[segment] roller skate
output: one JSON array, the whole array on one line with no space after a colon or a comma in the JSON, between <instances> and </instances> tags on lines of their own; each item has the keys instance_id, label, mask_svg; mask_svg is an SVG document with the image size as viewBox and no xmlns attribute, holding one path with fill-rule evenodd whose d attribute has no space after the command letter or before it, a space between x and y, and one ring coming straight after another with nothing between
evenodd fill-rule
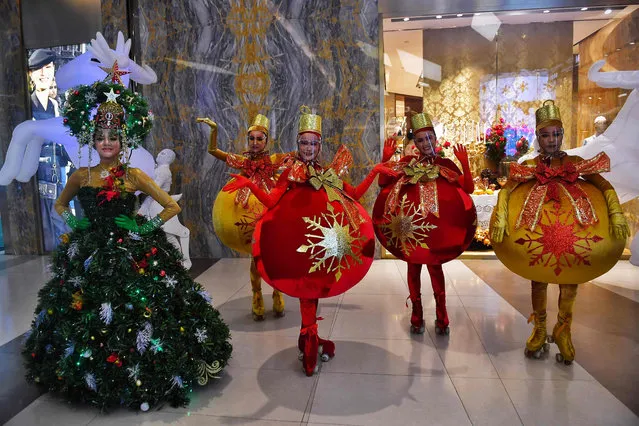
<instances>
[{"instance_id":1,"label":"roller skate","mask_svg":"<svg viewBox=\"0 0 639 426\"><path fill-rule=\"evenodd\" d=\"M425 330L425 322L423 318L423 314L422 303L421 298L412 301L412 306L411 323L410 332L414 334L423 334Z\"/></svg>"},{"instance_id":2,"label":"roller skate","mask_svg":"<svg viewBox=\"0 0 639 426\"><path fill-rule=\"evenodd\" d=\"M435 295L436 307L435 333L439 335L450 335L449 320L447 314L445 298L445 293L440 295Z\"/></svg>"},{"instance_id":3,"label":"roller skate","mask_svg":"<svg viewBox=\"0 0 639 426\"><path fill-rule=\"evenodd\" d=\"M327 362L335 356L335 343L330 340L318 337L319 341L319 348L320 358L323 362Z\"/></svg>"},{"instance_id":4,"label":"roller skate","mask_svg":"<svg viewBox=\"0 0 639 426\"><path fill-rule=\"evenodd\" d=\"M253 291L252 309L253 321L263 321L265 317L264 318L265 312L264 303L261 290L257 291Z\"/></svg>"},{"instance_id":5,"label":"roller skate","mask_svg":"<svg viewBox=\"0 0 639 426\"><path fill-rule=\"evenodd\" d=\"M534 322L533 330L526 343L526 347L524 351L525 356L530 358L539 359L542 357L543 353L547 353L549 350L549 345L546 341L547 337L546 321L547 317L546 313L541 314L533 312L529 318L528 323Z\"/></svg>"},{"instance_id":6,"label":"roller skate","mask_svg":"<svg viewBox=\"0 0 639 426\"><path fill-rule=\"evenodd\" d=\"M560 311L558 314L557 319L558 320L553 329L552 335L548 339L549 342L556 344L560 352L561 353L556 354L556 362L562 362L566 365L570 365L575 357L575 350L571 338L571 330L572 314Z\"/></svg>"},{"instance_id":7,"label":"roller skate","mask_svg":"<svg viewBox=\"0 0 639 426\"><path fill-rule=\"evenodd\" d=\"M280 318L285 316L285 311L284 313L285 305L285 301L282 293L277 290L274 290L272 295L273 301L273 308L274 314L276 318Z\"/></svg>"}]
</instances>

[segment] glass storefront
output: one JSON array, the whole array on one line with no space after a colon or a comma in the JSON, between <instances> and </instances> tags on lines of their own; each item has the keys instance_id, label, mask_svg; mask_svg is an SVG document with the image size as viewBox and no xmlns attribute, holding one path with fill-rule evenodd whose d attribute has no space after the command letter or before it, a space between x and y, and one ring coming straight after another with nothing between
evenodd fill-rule
<instances>
[{"instance_id":1,"label":"glass storefront","mask_svg":"<svg viewBox=\"0 0 639 426\"><path fill-rule=\"evenodd\" d=\"M72 45L70 46L59 46L42 49L31 49L27 51L28 63L28 81L32 116L33 120L44 120L59 117L64 104L64 94L58 92L54 74L58 68L86 51L86 45ZM59 243L59 237L69 230L63 220L54 210L55 201L64 187L69 176L75 169L64 146L56 141L50 140L42 144L37 175L44 244L45 251L51 251L56 248ZM71 208L76 215L80 214L78 202L72 201Z\"/></svg>"},{"instance_id":2,"label":"glass storefront","mask_svg":"<svg viewBox=\"0 0 639 426\"><path fill-rule=\"evenodd\" d=\"M491 250L487 235L488 221L510 163L535 154L535 111L545 100L552 99L562 112L565 134L562 148L566 150L590 144L613 144L623 150L628 141L623 132L623 123L617 124L622 131L606 132L607 127L613 123L629 98L632 88L602 86L589 79L589 71L597 61L606 60L601 72L639 70L639 52L636 42L639 37L639 5L635 6L510 11L490 13L460 13L432 16L412 16L383 19L386 135L398 140L402 153L411 152L410 115L416 110L405 101L420 96L423 108L433 119L442 155L456 161L451 148L456 142L467 146L476 189L473 198L477 207L479 227L471 249ZM620 195L626 212L636 233L638 203ZM619 192L624 182L615 182L612 173L609 177Z\"/></svg>"}]
</instances>

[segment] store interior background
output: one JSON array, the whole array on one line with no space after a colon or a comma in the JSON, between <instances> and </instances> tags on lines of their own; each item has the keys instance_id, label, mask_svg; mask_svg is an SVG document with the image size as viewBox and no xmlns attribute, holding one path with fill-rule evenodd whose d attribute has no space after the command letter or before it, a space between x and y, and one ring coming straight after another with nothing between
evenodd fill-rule
<instances>
[{"instance_id":1,"label":"store interior background","mask_svg":"<svg viewBox=\"0 0 639 426\"><path fill-rule=\"evenodd\" d=\"M553 99L561 109L565 132L563 149L580 147L584 140L595 133L594 120L598 115L606 117L608 124L612 123L632 90L616 88L603 88L588 80L588 70L597 60L606 59L606 64L602 71L631 71L639 68L639 52L636 42L639 37L639 6L631 5L611 7L577 7L569 9L541 9L504 11L492 13L455 13L439 15L387 18L383 20L384 75L385 79L384 107L386 137L401 134L396 138L400 144L407 142L411 115L423 111L429 113L435 121L440 144L444 141L465 143L471 153L471 166L474 176L478 177L482 169L491 168L503 174L505 170L482 156L483 143L479 139L501 117L512 129L508 151L514 151L514 143L523 135L532 144L534 136L535 112L545 99ZM631 236L639 229L639 202L635 199L622 205L631 225ZM446 150L446 155L454 159L451 150ZM482 193L474 202L481 201Z\"/></svg>"},{"instance_id":2,"label":"store interior background","mask_svg":"<svg viewBox=\"0 0 639 426\"><path fill-rule=\"evenodd\" d=\"M308 104L324 117L325 146L322 160L328 162L342 142L353 152L355 163L349 179L358 183L380 158L382 141L407 111L425 110L446 127L441 139L469 143L500 115L514 124L534 125L534 111L547 94L554 96L564 115L566 148L579 146L584 138L592 134L594 116L605 115L610 124L627 98L629 90L600 88L586 79L589 66L599 58L608 60L603 71L638 70L639 12L633 2L590 1L588 11L581 11L582 1L538 1L535 10L523 10L527 2L482 2L481 10L474 2L461 0L425 6L423 1L356 0L345 2L311 1L286 1L280 2L225 0L199 1L97 0L93 2L100 22L94 24L112 44L119 30L132 39L134 59L150 64L160 77L157 84L138 88L149 100L157 119L145 146L153 155L167 147L177 152L172 193L183 193L181 220L191 231L191 257L196 258L220 258L237 256L219 242L212 229L211 208L215 197L228 178L228 168L207 154L208 128L194 122L196 116L209 116L220 124L219 145L228 151L241 152L245 145L244 132L252 115L263 112L272 120L272 151L295 150L295 129L299 105ZM0 105L0 152L6 152L13 128L30 117L26 77L26 53L31 43L24 28L33 0L0 3L0 24L8 41L0 46L4 72L0 74L0 93L7 94ZM37 187L33 181L0 188L0 213L7 254L43 254ZM53 45L87 42L96 32L74 29L79 19L69 17L68 31L81 38ZM623 205L634 234L639 228L639 200ZM362 203L370 209L377 193L370 189ZM484 166L482 156L473 157L475 170ZM483 15L483 26L472 24Z\"/></svg>"}]
</instances>

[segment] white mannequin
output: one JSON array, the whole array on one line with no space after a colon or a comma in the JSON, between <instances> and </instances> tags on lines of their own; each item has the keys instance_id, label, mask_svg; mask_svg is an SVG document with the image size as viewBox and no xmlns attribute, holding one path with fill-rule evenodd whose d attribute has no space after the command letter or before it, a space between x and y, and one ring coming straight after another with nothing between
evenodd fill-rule
<instances>
[{"instance_id":1,"label":"white mannequin","mask_svg":"<svg viewBox=\"0 0 639 426\"><path fill-rule=\"evenodd\" d=\"M598 137L604 133L607 127L607 119L603 116L599 116L595 118L594 122L595 134L594 134L587 138L583 141L582 145L585 146L589 143L594 142Z\"/></svg>"},{"instance_id":2,"label":"white mannequin","mask_svg":"<svg viewBox=\"0 0 639 426\"><path fill-rule=\"evenodd\" d=\"M167 239L182 253L184 259L183 264L184 268L188 270L192 265L189 254L189 246L190 232L188 228L181 224L177 216L174 216L161 226L167 235ZM154 180L160 188L168 193L170 189L172 181L172 173L170 169L170 164L175 160L176 156L172 150L168 149L164 149L156 156L156 167L154 173ZM154 218L163 208L159 203L150 197L147 197L141 206L138 213L148 218ZM176 201L181 200L181 194L170 196Z\"/></svg>"}]
</instances>

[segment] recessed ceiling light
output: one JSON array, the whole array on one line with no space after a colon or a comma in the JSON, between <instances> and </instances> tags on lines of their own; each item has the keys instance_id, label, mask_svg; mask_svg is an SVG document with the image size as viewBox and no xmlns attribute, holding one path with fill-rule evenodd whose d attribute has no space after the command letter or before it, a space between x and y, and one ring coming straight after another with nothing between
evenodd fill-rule
<instances>
[{"instance_id":1,"label":"recessed ceiling light","mask_svg":"<svg viewBox=\"0 0 639 426\"><path fill-rule=\"evenodd\" d=\"M405 22L410 20L410 18L408 17L406 17L402 19L405 21Z\"/></svg>"},{"instance_id":2,"label":"recessed ceiling light","mask_svg":"<svg viewBox=\"0 0 639 426\"><path fill-rule=\"evenodd\" d=\"M458 17L462 17L464 15L460 13L460 14L455 15Z\"/></svg>"},{"instance_id":3,"label":"recessed ceiling light","mask_svg":"<svg viewBox=\"0 0 639 426\"><path fill-rule=\"evenodd\" d=\"M442 19L442 15L436 15L437 20L438 19Z\"/></svg>"},{"instance_id":4,"label":"recessed ceiling light","mask_svg":"<svg viewBox=\"0 0 639 426\"><path fill-rule=\"evenodd\" d=\"M544 14L549 13L550 13L550 10L544 10L543 12Z\"/></svg>"},{"instance_id":5,"label":"recessed ceiling light","mask_svg":"<svg viewBox=\"0 0 639 426\"><path fill-rule=\"evenodd\" d=\"M603 13L607 15L612 13L612 9L607 9L604 11L605 12Z\"/></svg>"},{"instance_id":6,"label":"recessed ceiling light","mask_svg":"<svg viewBox=\"0 0 639 426\"><path fill-rule=\"evenodd\" d=\"M583 7L582 6L581 11L587 11L588 9L588 7Z\"/></svg>"},{"instance_id":7,"label":"recessed ceiling light","mask_svg":"<svg viewBox=\"0 0 639 426\"><path fill-rule=\"evenodd\" d=\"M634 41L629 43L630 45L634 45L636 43Z\"/></svg>"}]
</instances>

